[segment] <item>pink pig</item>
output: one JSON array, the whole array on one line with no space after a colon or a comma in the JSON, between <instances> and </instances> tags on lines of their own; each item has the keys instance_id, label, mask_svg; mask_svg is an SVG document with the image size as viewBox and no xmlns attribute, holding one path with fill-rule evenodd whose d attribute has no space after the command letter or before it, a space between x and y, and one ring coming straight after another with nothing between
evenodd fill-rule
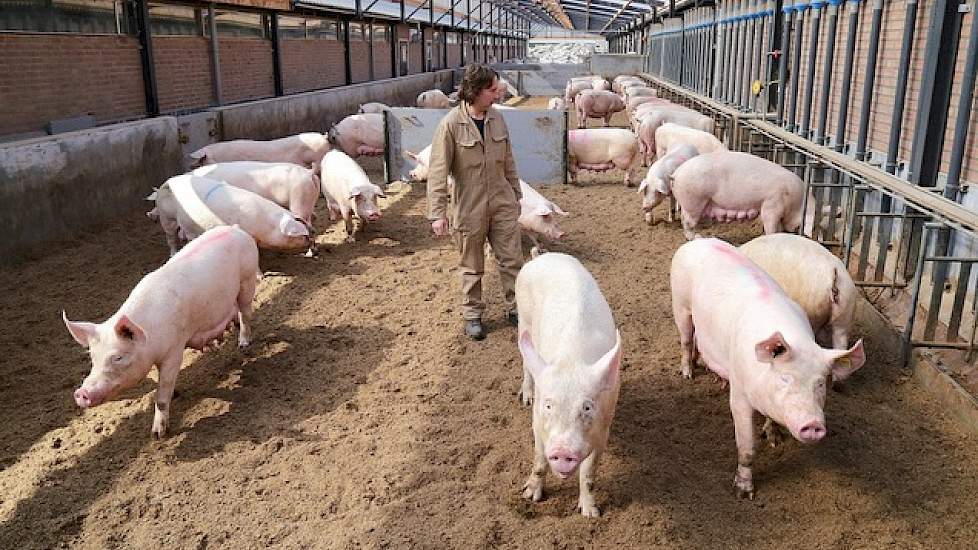
<instances>
[{"instance_id":1,"label":"pink pig","mask_svg":"<svg viewBox=\"0 0 978 550\"><path fill-rule=\"evenodd\" d=\"M682 350L681 369L684 378L691 378L693 365L699 355L710 370L729 382L729 400L734 422L738 461L734 484L737 496L754 498L752 467L755 454L755 411L768 418L764 431L772 435L777 431L772 422L785 426L797 440L806 443L818 442L827 434L823 410L828 376L843 379L865 364L865 354L861 340L849 349L824 349L817 344L805 312L789 298L775 281L736 248L726 242L713 238L695 240L682 245L674 255L670 275L674 318L679 331Z\"/></svg>"},{"instance_id":2,"label":"pink pig","mask_svg":"<svg viewBox=\"0 0 978 550\"><path fill-rule=\"evenodd\" d=\"M565 216L569 214L549 200L523 180L519 179L522 196L520 200L520 214L518 222L524 232L534 244L530 256L535 257L539 254L545 252L540 246L539 239L543 237L552 242L561 240L565 234L556 223L555 215Z\"/></svg>"},{"instance_id":3,"label":"pink pig","mask_svg":"<svg viewBox=\"0 0 978 550\"><path fill-rule=\"evenodd\" d=\"M630 130L619 128L598 128L589 129L570 130L568 136L568 167L572 183L576 183L576 175L579 170L605 171L617 168L625 171L624 182L626 186L631 186L631 173L641 161L638 140Z\"/></svg>"},{"instance_id":4,"label":"pink pig","mask_svg":"<svg viewBox=\"0 0 978 550\"><path fill-rule=\"evenodd\" d=\"M625 105L621 97L614 93L609 91L595 90L586 90L579 93L576 98L575 102L578 118L578 128L586 128L587 118L603 118L605 127L609 126L610 120L615 113L624 110Z\"/></svg>"},{"instance_id":5,"label":"pink pig","mask_svg":"<svg viewBox=\"0 0 978 550\"><path fill-rule=\"evenodd\" d=\"M268 141L244 140L236 140L211 144L191 153L190 157L194 160L194 167L221 162L240 161L288 162L311 168L316 166L324 154L332 148L325 134L309 132Z\"/></svg>"},{"instance_id":6,"label":"pink pig","mask_svg":"<svg viewBox=\"0 0 978 550\"><path fill-rule=\"evenodd\" d=\"M383 154L385 150L383 114L371 113L347 116L329 130L329 139L332 144L352 158L356 158L362 155L369 156L378 156Z\"/></svg>"},{"instance_id":7,"label":"pink pig","mask_svg":"<svg viewBox=\"0 0 978 550\"><path fill-rule=\"evenodd\" d=\"M167 261L163 266L143 277L116 313L102 323L72 322L63 311L63 319L68 330L78 343L89 350L93 369L74 394L75 401L82 409L97 406L145 379L153 366L158 368L159 378L152 432L157 437L163 437L167 430L170 404L185 348L204 349L223 337L225 330L237 320L240 326L238 345L244 347L250 344L252 305L258 278L258 251L255 241L237 226L222 226L207 231Z\"/></svg>"},{"instance_id":8,"label":"pink pig","mask_svg":"<svg viewBox=\"0 0 978 550\"><path fill-rule=\"evenodd\" d=\"M320 192L320 179L315 170L290 163L272 163L248 161L234 161L204 166L191 171L193 175L223 181L233 186L253 192L290 210L295 216L311 227L313 222L313 212Z\"/></svg>"}]
</instances>

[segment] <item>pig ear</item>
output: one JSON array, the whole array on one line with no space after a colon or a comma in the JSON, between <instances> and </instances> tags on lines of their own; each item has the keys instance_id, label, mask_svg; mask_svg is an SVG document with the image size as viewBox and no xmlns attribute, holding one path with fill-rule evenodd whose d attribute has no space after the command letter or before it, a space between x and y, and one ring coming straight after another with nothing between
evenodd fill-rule
<instances>
[{"instance_id":1,"label":"pig ear","mask_svg":"<svg viewBox=\"0 0 978 550\"><path fill-rule=\"evenodd\" d=\"M610 390L618 387L619 382L621 358L621 343L620 332L616 330L616 345L604 355L594 366L597 385L603 390Z\"/></svg>"},{"instance_id":2,"label":"pig ear","mask_svg":"<svg viewBox=\"0 0 978 550\"><path fill-rule=\"evenodd\" d=\"M121 338L127 339L140 344L145 343L146 337L145 333L141 327L140 327L125 315L122 315L117 321L114 327L115 334Z\"/></svg>"},{"instance_id":3,"label":"pig ear","mask_svg":"<svg viewBox=\"0 0 978 550\"><path fill-rule=\"evenodd\" d=\"M550 203L553 209L553 211L562 216L567 216L570 214L559 207L559 206L554 203Z\"/></svg>"},{"instance_id":4,"label":"pig ear","mask_svg":"<svg viewBox=\"0 0 978 550\"><path fill-rule=\"evenodd\" d=\"M387 196L384 191L381 187L374 184L374 188L376 192L376 195L382 198L387 198Z\"/></svg>"},{"instance_id":5,"label":"pig ear","mask_svg":"<svg viewBox=\"0 0 978 550\"><path fill-rule=\"evenodd\" d=\"M866 358L862 340L860 340L848 350L826 350L827 355L832 362L831 373L834 381L840 381L844 380L865 364Z\"/></svg>"},{"instance_id":6,"label":"pig ear","mask_svg":"<svg viewBox=\"0 0 978 550\"><path fill-rule=\"evenodd\" d=\"M790 357L790 348L780 332L775 332L771 336L755 345L755 350L757 361L765 363L771 363L775 361L781 361Z\"/></svg>"},{"instance_id":7,"label":"pig ear","mask_svg":"<svg viewBox=\"0 0 978 550\"><path fill-rule=\"evenodd\" d=\"M279 225L279 228L282 233L288 237L309 236L309 232L305 223L298 219L283 215Z\"/></svg>"},{"instance_id":8,"label":"pig ear","mask_svg":"<svg viewBox=\"0 0 978 550\"><path fill-rule=\"evenodd\" d=\"M540 356L535 349L528 330L521 333L518 343L518 346L522 356L525 365L535 379L539 378L540 374L550 366Z\"/></svg>"},{"instance_id":9,"label":"pig ear","mask_svg":"<svg viewBox=\"0 0 978 550\"><path fill-rule=\"evenodd\" d=\"M637 192L638 194L642 194L648 186L648 179L643 179L638 188Z\"/></svg>"},{"instance_id":10,"label":"pig ear","mask_svg":"<svg viewBox=\"0 0 978 550\"><path fill-rule=\"evenodd\" d=\"M97 325L87 322L73 322L68 319L64 310L62 313L64 323L72 336L83 347L89 347L90 341L96 337L97 333Z\"/></svg>"},{"instance_id":11,"label":"pig ear","mask_svg":"<svg viewBox=\"0 0 978 550\"><path fill-rule=\"evenodd\" d=\"M656 181L655 189L659 192L663 194L669 194L670 191L665 179L661 178L657 178Z\"/></svg>"}]
</instances>

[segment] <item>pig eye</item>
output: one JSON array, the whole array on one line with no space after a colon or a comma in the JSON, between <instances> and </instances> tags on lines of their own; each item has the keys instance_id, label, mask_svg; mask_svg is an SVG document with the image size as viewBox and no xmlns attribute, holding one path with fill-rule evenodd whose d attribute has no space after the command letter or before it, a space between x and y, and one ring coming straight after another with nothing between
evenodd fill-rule
<instances>
[{"instance_id":1,"label":"pig eye","mask_svg":"<svg viewBox=\"0 0 978 550\"><path fill-rule=\"evenodd\" d=\"M120 354L115 354L117 355L112 355L110 358L110 362L115 365L121 364L124 360L124 356Z\"/></svg>"},{"instance_id":2,"label":"pig eye","mask_svg":"<svg viewBox=\"0 0 978 550\"><path fill-rule=\"evenodd\" d=\"M783 385L785 385L789 384L793 381L793 377L792 376L787 374L784 374L780 376L780 380Z\"/></svg>"},{"instance_id":3,"label":"pig eye","mask_svg":"<svg viewBox=\"0 0 978 550\"><path fill-rule=\"evenodd\" d=\"M593 404L589 402L585 402L582 408L585 413L589 413L593 411Z\"/></svg>"},{"instance_id":4,"label":"pig eye","mask_svg":"<svg viewBox=\"0 0 978 550\"><path fill-rule=\"evenodd\" d=\"M543 400L542 404L545 411L551 411L553 407L552 404L553 403L549 400Z\"/></svg>"}]
</instances>

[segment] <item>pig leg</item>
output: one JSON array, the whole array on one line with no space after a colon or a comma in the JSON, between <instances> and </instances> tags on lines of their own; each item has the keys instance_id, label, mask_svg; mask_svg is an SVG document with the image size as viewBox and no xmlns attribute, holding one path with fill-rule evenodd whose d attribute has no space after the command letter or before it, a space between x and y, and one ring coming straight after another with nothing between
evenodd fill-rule
<instances>
[{"instance_id":1,"label":"pig leg","mask_svg":"<svg viewBox=\"0 0 978 550\"><path fill-rule=\"evenodd\" d=\"M763 436L767 441L770 447L774 448L780 445L783 441L781 431L777 424L767 417L765 423L762 429Z\"/></svg>"},{"instance_id":2,"label":"pig leg","mask_svg":"<svg viewBox=\"0 0 978 550\"><path fill-rule=\"evenodd\" d=\"M667 217L669 223L674 223L675 219L675 212L677 208L676 200L674 196L670 194L669 197L669 204L668 219Z\"/></svg>"},{"instance_id":3,"label":"pig leg","mask_svg":"<svg viewBox=\"0 0 978 550\"><path fill-rule=\"evenodd\" d=\"M783 227L781 221L781 212L775 212L773 208L768 207L765 205L761 210L760 215L764 229L765 235L777 233L783 231Z\"/></svg>"},{"instance_id":4,"label":"pig leg","mask_svg":"<svg viewBox=\"0 0 978 550\"><path fill-rule=\"evenodd\" d=\"M698 219L691 216L688 210L684 209L681 216L682 224L685 238L689 241L699 237L694 231L698 224Z\"/></svg>"},{"instance_id":5,"label":"pig leg","mask_svg":"<svg viewBox=\"0 0 978 550\"><path fill-rule=\"evenodd\" d=\"M236 300L238 309L239 327L239 332L238 345L240 349L246 347L250 344L251 336L251 321L253 312L253 308L252 304L257 284L255 278L249 275L245 275Z\"/></svg>"},{"instance_id":6,"label":"pig leg","mask_svg":"<svg viewBox=\"0 0 978 550\"><path fill-rule=\"evenodd\" d=\"M170 354L158 365L159 381L156 398L152 432L157 439L161 439L166 434L169 417L169 407L173 396L176 380L182 361L182 348Z\"/></svg>"},{"instance_id":7,"label":"pig leg","mask_svg":"<svg viewBox=\"0 0 978 550\"><path fill-rule=\"evenodd\" d=\"M584 517L595 518L600 517L600 512L594 502L593 491L594 478L601 453L601 449L595 448L587 459L582 462L579 473L579 497L578 508Z\"/></svg>"},{"instance_id":8,"label":"pig leg","mask_svg":"<svg viewBox=\"0 0 978 550\"><path fill-rule=\"evenodd\" d=\"M547 466L547 461L543 447L543 443L534 430L535 447L534 445L534 459L533 468L531 473L524 485L523 498L535 502L542 500L544 483L543 479Z\"/></svg>"},{"instance_id":9,"label":"pig leg","mask_svg":"<svg viewBox=\"0 0 978 550\"><path fill-rule=\"evenodd\" d=\"M604 126L606 127L610 126L610 119L612 118L613 114L614 113L609 113L604 116Z\"/></svg>"},{"instance_id":10,"label":"pig leg","mask_svg":"<svg viewBox=\"0 0 978 550\"><path fill-rule=\"evenodd\" d=\"M748 498L753 501L754 491L752 473L752 466L755 454L754 447L755 441L753 417L754 411L746 397L731 388L730 397L730 405L734 423L736 444L738 452L738 466L735 474L734 483L735 494L739 498Z\"/></svg>"},{"instance_id":11,"label":"pig leg","mask_svg":"<svg viewBox=\"0 0 978 550\"><path fill-rule=\"evenodd\" d=\"M355 242L355 227L353 219L353 213L349 210L344 209L342 212L342 216L344 221L345 228L347 236L344 242L351 243Z\"/></svg>"},{"instance_id":12,"label":"pig leg","mask_svg":"<svg viewBox=\"0 0 978 550\"><path fill-rule=\"evenodd\" d=\"M681 352L681 374L683 378L690 379L694 376L692 368L697 356L697 351L695 345L695 326L694 328L691 312L687 306L683 304L677 304L677 301L674 297L674 319L680 334Z\"/></svg>"}]
</instances>

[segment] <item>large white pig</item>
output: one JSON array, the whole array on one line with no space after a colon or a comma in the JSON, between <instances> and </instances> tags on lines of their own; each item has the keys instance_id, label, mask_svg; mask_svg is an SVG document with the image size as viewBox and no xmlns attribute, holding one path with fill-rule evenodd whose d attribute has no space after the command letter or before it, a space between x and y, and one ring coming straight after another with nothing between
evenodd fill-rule
<instances>
[{"instance_id":1,"label":"large white pig","mask_svg":"<svg viewBox=\"0 0 978 550\"><path fill-rule=\"evenodd\" d=\"M428 145L418 153L414 153L406 150L404 154L415 162L415 167L409 173L410 180L414 182L421 182L426 181L428 176L430 165L431 145Z\"/></svg>"},{"instance_id":2,"label":"large white pig","mask_svg":"<svg viewBox=\"0 0 978 550\"><path fill-rule=\"evenodd\" d=\"M451 103L447 95L439 89L433 89L420 93L415 101L418 108L447 109L451 107Z\"/></svg>"},{"instance_id":3,"label":"large white pig","mask_svg":"<svg viewBox=\"0 0 978 550\"><path fill-rule=\"evenodd\" d=\"M797 175L775 163L749 153L718 151L699 155L681 165L673 174L673 193L682 210L682 221L685 237L690 240L697 236L694 231L702 219L711 219L717 222L731 222L752 220L760 216L763 223L765 234L797 230L801 223L805 184ZM810 231L813 217L810 213L807 217L806 234ZM813 210L814 201L809 200L809 210Z\"/></svg>"},{"instance_id":4,"label":"large white pig","mask_svg":"<svg viewBox=\"0 0 978 550\"><path fill-rule=\"evenodd\" d=\"M621 340L609 307L593 277L575 258L564 254L548 253L527 262L516 278L516 296L519 320L519 346L523 359L524 376L521 393L522 402L533 406L534 460L532 471L524 486L523 497L538 502L542 497L547 466L561 479L566 479L579 468L579 509L585 517L597 517L600 513L595 503L592 491L598 461L605 450L619 392L619 375L621 360Z\"/></svg>"},{"instance_id":5,"label":"large white pig","mask_svg":"<svg viewBox=\"0 0 978 550\"><path fill-rule=\"evenodd\" d=\"M634 84L624 88L622 95L625 101L627 101L636 97L657 97L657 92L646 85Z\"/></svg>"},{"instance_id":6,"label":"large white pig","mask_svg":"<svg viewBox=\"0 0 978 550\"><path fill-rule=\"evenodd\" d=\"M707 153L719 151L727 151L726 146L710 132L701 129L693 128L671 122L663 122L655 131L655 141L654 145L657 156L664 155L667 151L680 144L692 144L702 153ZM697 120L701 121L704 127L712 127L712 118L697 114ZM665 117L677 116L673 113L665 113Z\"/></svg>"},{"instance_id":7,"label":"large white pig","mask_svg":"<svg viewBox=\"0 0 978 550\"><path fill-rule=\"evenodd\" d=\"M674 222L674 213L676 209L676 201L672 191L672 176L676 169L684 163L700 153L693 145L684 144L676 147L654 163L649 169L645 177L639 186L638 193L642 195L642 206L645 221L651 225L653 221L652 211L667 195L670 199L668 218L669 223Z\"/></svg>"},{"instance_id":8,"label":"large white pig","mask_svg":"<svg viewBox=\"0 0 978 550\"><path fill-rule=\"evenodd\" d=\"M621 93L623 88L628 85L647 85L644 79L631 75L620 75L613 80L612 85L612 92Z\"/></svg>"},{"instance_id":9,"label":"large white pig","mask_svg":"<svg viewBox=\"0 0 978 550\"><path fill-rule=\"evenodd\" d=\"M316 167L324 154L332 148L326 135L314 132L309 132L269 141L237 140L210 144L190 154L195 167L219 162L240 161L288 162L311 168Z\"/></svg>"},{"instance_id":10,"label":"large white pig","mask_svg":"<svg viewBox=\"0 0 978 550\"><path fill-rule=\"evenodd\" d=\"M562 98L554 97L549 100L547 108L551 110L566 110L566 102Z\"/></svg>"},{"instance_id":11,"label":"large white pig","mask_svg":"<svg viewBox=\"0 0 978 550\"><path fill-rule=\"evenodd\" d=\"M591 83L586 81L579 81L577 82L568 82L565 88L564 101L567 103L574 103L577 95L584 91L593 90Z\"/></svg>"},{"instance_id":12,"label":"large white pig","mask_svg":"<svg viewBox=\"0 0 978 550\"><path fill-rule=\"evenodd\" d=\"M331 151L322 159L322 193L327 202L331 219L335 220L341 217L344 221L348 242L355 242L353 216L356 215L364 225L381 219L382 213L377 203L377 197L386 198L385 194L379 186L372 184L363 169L347 155L341 151Z\"/></svg>"},{"instance_id":13,"label":"large white pig","mask_svg":"<svg viewBox=\"0 0 978 550\"><path fill-rule=\"evenodd\" d=\"M358 110L358 114L381 114L385 111L389 110L391 108L387 105L382 103L376 102L368 102L360 105Z\"/></svg>"},{"instance_id":14,"label":"large white pig","mask_svg":"<svg viewBox=\"0 0 978 550\"><path fill-rule=\"evenodd\" d=\"M368 113L347 116L329 130L329 138L334 147L339 149L354 159L362 155L369 156L375 156L382 155L385 150L384 123L382 114Z\"/></svg>"},{"instance_id":15,"label":"large white pig","mask_svg":"<svg viewBox=\"0 0 978 550\"><path fill-rule=\"evenodd\" d=\"M837 349L847 348L856 308L857 290L847 269L841 260L818 243L806 237L785 233L778 233L758 237L741 246L740 251L770 275L781 287L789 297L801 306L808 318L818 341L828 344Z\"/></svg>"},{"instance_id":16,"label":"large white pig","mask_svg":"<svg viewBox=\"0 0 978 550\"><path fill-rule=\"evenodd\" d=\"M568 140L568 167L572 183L576 183L577 171L582 170L605 171L617 168L625 171L624 182L626 186L631 186L631 172L641 161L638 141L635 135L627 129L615 128L597 128L595 129L582 129L569 131Z\"/></svg>"},{"instance_id":17,"label":"large white pig","mask_svg":"<svg viewBox=\"0 0 978 550\"><path fill-rule=\"evenodd\" d=\"M257 194L281 206L289 209L295 216L311 227L313 223L313 211L320 192L320 179L315 170L290 163L272 163L248 161L235 161L204 166L191 171L193 175L222 181Z\"/></svg>"},{"instance_id":18,"label":"large white pig","mask_svg":"<svg viewBox=\"0 0 978 550\"><path fill-rule=\"evenodd\" d=\"M632 97L626 101L626 110L630 115L634 113L639 106L644 104L657 105L676 105L668 100L663 98L648 96L640 96L638 97Z\"/></svg>"},{"instance_id":19,"label":"large white pig","mask_svg":"<svg viewBox=\"0 0 978 550\"><path fill-rule=\"evenodd\" d=\"M734 423L738 460L734 486L738 496L753 498L754 492L752 469L755 443L754 411L787 428L800 442L811 443L821 440L827 434L823 410L828 375L843 379L863 365L866 358L861 340L850 349L824 349L818 345L804 311L788 297L774 280L733 246L713 238L692 241L681 246L674 255L670 275L674 318L679 331L682 350L681 369L683 377L691 378L693 365L699 356L710 370L729 382L729 400Z\"/></svg>"},{"instance_id":20,"label":"large white pig","mask_svg":"<svg viewBox=\"0 0 978 550\"><path fill-rule=\"evenodd\" d=\"M560 228L555 220L556 215L564 216L569 215L557 205L542 195L534 188L521 179L519 181L522 194L520 201L520 214L518 222L523 231L532 242L531 256L535 256L546 251L540 248L539 240L543 238L552 242L560 240L565 234Z\"/></svg>"},{"instance_id":21,"label":"large white pig","mask_svg":"<svg viewBox=\"0 0 978 550\"><path fill-rule=\"evenodd\" d=\"M252 304L258 277L258 251L255 241L241 228L224 226L210 229L171 258L164 265L142 278L116 313L100 324L69 321L64 311L63 318L66 327L77 342L89 350L93 369L74 393L75 402L82 408L95 407L143 381L154 365L158 368L159 378L152 432L157 437L163 437L167 430L170 404L185 348L205 349L223 338L225 332L236 320L240 326L238 347L248 346L251 335Z\"/></svg>"},{"instance_id":22,"label":"large white pig","mask_svg":"<svg viewBox=\"0 0 978 550\"><path fill-rule=\"evenodd\" d=\"M603 118L605 127L609 126L610 120L615 113L624 110L625 105L621 97L611 91L586 90L579 93L576 98L575 102L578 120L578 128L586 128L587 118Z\"/></svg>"},{"instance_id":23,"label":"large white pig","mask_svg":"<svg viewBox=\"0 0 978 550\"><path fill-rule=\"evenodd\" d=\"M284 251L308 249L311 244L311 233L305 222L289 211L273 202L254 193L228 184L222 181L198 176L188 173L170 178L147 199L155 201L155 208L147 213L150 219L159 222L165 233L171 256L176 254L180 239L190 241L212 228L229 225L238 225L253 238L261 248Z\"/></svg>"},{"instance_id":24,"label":"large white pig","mask_svg":"<svg viewBox=\"0 0 978 550\"><path fill-rule=\"evenodd\" d=\"M727 149L712 133L713 121L710 117L690 111L665 108L648 112L639 118L637 131L646 164L659 154L658 137L661 130L665 140L662 150L667 151L680 144L688 143L704 149L700 152L709 152Z\"/></svg>"}]
</instances>

